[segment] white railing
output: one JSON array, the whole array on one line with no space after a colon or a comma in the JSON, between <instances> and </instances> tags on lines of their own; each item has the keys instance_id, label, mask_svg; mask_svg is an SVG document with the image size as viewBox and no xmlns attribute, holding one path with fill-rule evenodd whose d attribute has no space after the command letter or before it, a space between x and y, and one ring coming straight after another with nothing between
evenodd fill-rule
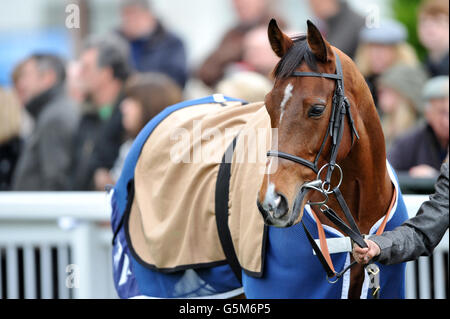
<instances>
[{"instance_id":1,"label":"white railing","mask_svg":"<svg viewBox=\"0 0 450 319\"><path fill-rule=\"evenodd\" d=\"M112 233L109 224L110 210L106 194L101 192L0 192L0 298L116 298L112 277L111 250Z\"/></svg>"},{"instance_id":2,"label":"white railing","mask_svg":"<svg viewBox=\"0 0 450 319\"><path fill-rule=\"evenodd\" d=\"M107 194L99 192L0 192L0 298L117 298L112 280L111 247L112 233L109 224L110 210ZM406 279L406 298L446 298L448 286L448 233L436 249L432 257L422 257L417 261L408 263ZM415 215L421 203L429 197L423 196L404 195L410 216Z\"/></svg>"}]
</instances>

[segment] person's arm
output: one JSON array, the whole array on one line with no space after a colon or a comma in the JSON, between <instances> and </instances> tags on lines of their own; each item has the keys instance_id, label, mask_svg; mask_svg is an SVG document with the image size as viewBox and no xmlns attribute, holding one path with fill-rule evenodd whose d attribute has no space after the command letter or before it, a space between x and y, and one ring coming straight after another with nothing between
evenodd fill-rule
<instances>
[{"instance_id":1,"label":"person's arm","mask_svg":"<svg viewBox=\"0 0 450 319\"><path fill-rule=\"evenodd\" d=\"M354 248L353 255L358 262L365 264L372 258L383 264L394 264L413 260L423 255L430 255L441 240L448 228L449 222L449 168L448 163L444 163L441 167L441 172L435 186L435 193L429 197L430 199L422 204L416 216L406 221L400 226L391 231L387 231L379 236L373 235L367 241L369 248L362 249L358 247Z\"/></svg>"}]
</instances>

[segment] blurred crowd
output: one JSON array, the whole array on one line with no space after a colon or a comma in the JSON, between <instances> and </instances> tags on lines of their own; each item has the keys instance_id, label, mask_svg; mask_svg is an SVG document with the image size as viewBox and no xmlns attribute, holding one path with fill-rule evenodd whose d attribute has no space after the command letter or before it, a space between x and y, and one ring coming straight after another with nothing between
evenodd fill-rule
<instances>
[{"instance_id":1,"label":"blurred crowd","mask_svg":"<svg viewBox=\"0 0 450 319\"><path fill-rule=\"evenodd\" d=\"M17 64L12 75L13 90L0 89L0 190L103 190L117 181L123 162L134 139L148 121L166 107L188 98L196 98L216 92L253 102L262 100L273 84L271 72L278 60L267 41L267 26L270 19L275 16L279 25L291 35L295 35L270 0L230 0L240 21L223 35L220 42L199 67L194 70L187 64L184 41L166 28L155 14L149 0L122 0L120 8L121 24L106 35L85 38L80 55L70 62L50 53L36 52ZM330 43L352 57L369 85L382 123L389 160L397 171L418 178L436 178L441 164L448 154L449 134L449 0L423 0L417 12L417 34L421 44L426 50L426 57L420 61L412 45L407 42L408 32L404 25L394 20L381 20L378 26L367 26L365 17L357 13L344 0L308 0L313 20Z\"/></svg>"}]
</instances>

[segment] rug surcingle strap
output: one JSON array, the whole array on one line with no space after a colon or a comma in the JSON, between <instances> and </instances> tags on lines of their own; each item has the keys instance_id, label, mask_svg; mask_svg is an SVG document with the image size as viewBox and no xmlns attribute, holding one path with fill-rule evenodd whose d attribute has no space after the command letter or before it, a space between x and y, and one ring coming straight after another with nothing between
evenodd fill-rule
<instances>
[{"instance_id":1,"label":"rug surcingle strap","mask_svg":"<svg viewBox=\"0 0 450 319\"><path fill-rule=\"evenodd\" d=\"M228 224L228 212L229 188L231 173L231 161L237 138L236 136L223 155L216 180L215 201L215 206L216 222L220 241L226 258L232 270L241 284L242 282L242 276L241 267L234 248L230 231Z\"/></svg>"}]
</instances>

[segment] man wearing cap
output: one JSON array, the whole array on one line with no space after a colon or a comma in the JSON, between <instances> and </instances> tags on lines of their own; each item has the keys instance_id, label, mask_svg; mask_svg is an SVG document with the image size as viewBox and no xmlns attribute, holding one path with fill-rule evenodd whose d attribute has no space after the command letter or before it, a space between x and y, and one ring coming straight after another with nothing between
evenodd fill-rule
<instances>
[{"instance_id":1,"label":"man wearing cap","mask_svg":"<svg viewBox=\"0 0 450 319\"><path fill-rule=\"evenodd\" d=\"M423 97L425 101L425 109L424 113L426 121L410 132L394 141L393 145L388 152L388 158L392 166L399 172L408 172L411 177L437 177L440 167L448 152L449 140L449 76L440 76L430 79L426 84L423 91Z\"/></svg>"}]
</instances>

